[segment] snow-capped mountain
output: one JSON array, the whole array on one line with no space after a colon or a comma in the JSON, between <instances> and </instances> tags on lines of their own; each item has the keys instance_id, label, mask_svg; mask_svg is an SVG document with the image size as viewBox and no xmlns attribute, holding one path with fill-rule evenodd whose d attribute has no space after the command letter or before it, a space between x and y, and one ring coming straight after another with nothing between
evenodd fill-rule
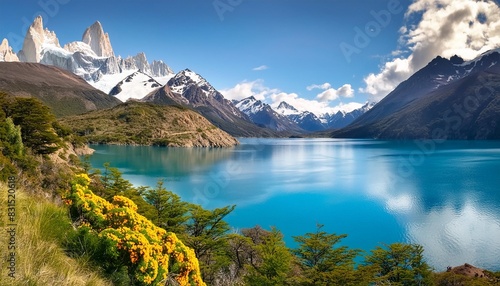
<instances>
[{"instance_id":1,"label":"snow-capped mountain","mask_svg":"<svg viewBox=\"0 0 500 286\"><path fill-rule=\"evenodd\" d=\"M136 71L121 81L110 91L109 95L113 96L124 102L130 99L141 99L153 91L163 86L150 76L140 71Z\"/></svg>"},{"instance_id":2,"label":"snow-capped mountain","mask_svg":"<svg viewBox=\"0 0 500 286\"><path fill-rule=\"evenodd\" d=\"M300 111L286 102L281 102L276 109L276 112L288 118L297 124L298 126L307 131L322 131L328 129L336 129L345 127L351 123L360 116L369 110L374 106L374 103L367 103L359 108L351 109L341 109L334 113L326 113L317 115L309 111Z\"/></svg>"},{"instance_id":3,"label":"snow-capped mountain","mask_svg":"<svg viewBox=\"0 0 500 286\"><path fill-rule=\"evenodd\" d=\"M269 136L273 135L271 131L261 128L254 124L248 116L237 108L232 102L228 100L205 79L198 74L188 69L181 71L168 81L165 86L147 95L141 101L167 105L176 105L187 106L196 110L217 126L234 136Z\"/></svg>"},{"instance_id":4,"label":"snow-capped mountain","mask_svg":"<svg viewBox=\"0 0 500 286\"><path fill-rule=\"evenodd\" d=\"M236 103L236 107L241 111L247 115L254 123L260 126L266 127L276 131L295 131L297 132L302 131L295 122L292 121L287 117L278 113L270 107L271 106L259 100L252 96L251 96Z\"/></svg>"},{"instance_id":5,"label":"snow-capped mountain","mask_svg":"<svg viewBox=\"0 0 500 286\"><path fill-rule=\"evenodd\" d=\"M438 56L427 65L402 83L369 111L360 117L347 127L335 133L333 136L346 137L405 139L419 139L423 138L444 139L500 139L500 129L498 124L500 117L500 50L492 50L471 61L465 61L456 55L448 59Z\"/></svg>"},{"instance_id":6,"label":"snow-capped mountain","mask_svg":"<svg viewBox=\"0 0 500 286\"><path fill-rule=\"evenodd\" d=\"M56 66L70 71L83 78L95 87L107 93L120 81L132 73L138 70L152 77L165 77L172 76L173 72L166 64L161 61L148 62L144 53L140 53L132 57L128 57L124 59L119 56L115 56L108 34L104 32L103 28L100 22L96 22L85 30L81 41L70 42L62 47L55 33L44 28L42 16L38 16L29 28L26 34L22 49L18 54L19 61L24 62L30 62ZM11 49L5 39L0 47L0 61L14 61L17 59L10 53ZM112 78L116 82L101 84L97 83L107 75L122 74L116 77L108 77L108 79Z\"/></svg>"},{"instance_id":7,"label":"snow-capped mountain","mask_svg":"<svg viewBox=\"0 0 500 286\"><path fill-rule=\"evenodd\" d=\"M372 108L376 103L368 102L359 108L355 109L351 111L340 110L335 113L329 113L325 114L320 117L326 125L328 129L337 129L345 127L352 123L352 122Z\"/></svg>"},{"instance_id":8,"label":"snow-capped mountain","mask_svg":"<svg viewBox=\"0 0 500 286\"><path fill-rule=\"evenodd\" d=\"M279 114L285 116L298 125L302 129L308 131L313 131L311 132L324 130L327 128L320 118L317 117L314 113L307 111L300 111L288 103L283 101L278 106L275 111Z\"/></svg>"}]
</instances>

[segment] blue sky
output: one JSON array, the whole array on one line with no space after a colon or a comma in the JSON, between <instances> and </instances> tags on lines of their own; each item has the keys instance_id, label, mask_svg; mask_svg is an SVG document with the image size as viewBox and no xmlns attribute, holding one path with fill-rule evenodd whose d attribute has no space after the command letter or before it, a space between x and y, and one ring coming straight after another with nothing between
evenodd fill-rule
<instances>
[{"instance_id":1,"label":"blue sky","mask_svg":"<svg viewBox=\"0 0 500 286\"><path fill-rule=\"evenodd\" d=\"M396 60L408 60L417 44L418 36L410 34L409 30L417 31L423 15L445 9L437 5L433 8L417 6L428 0L347 0L196 0L143 1L89 0L40 0L34 1L0 0L3 9L0 13L0 38L7 38L16 52L21 49L21 41L26 29L36 15L42 14L45 26L56 33L62 45L72 41L80 40L84 30L98 19L110 37L115 54L124 57L144 51L149 60L161 59L171 66L176 72L188 67L203 76L217 88L234 97L247 95L249 89L270 103L281 97L316 101L321 101L321 106L335 106L341 103L360 102L383 96L391 86L370 82L369 75L373 74L373 81L380 79L389 62L401 67ZM343 43L357 49L348 60L340 48ZM357 44L355 41L360 29L364 32L365 41ZM474 0L455 0L453 3L464 2L480 5ZM408 71L389 85L408 76ZM442 50L436 48L436 54L427 56L433 58ZM408 13L411 3L414 13ZM238 84L249 87L237 89ZM438 21L438 25L445 22L444 18ZM447 0L438 0L437 2L451 2ZM456 9L465 7L461 3ZM324 85L314 89L313 85Z\"/></svg>"}]
</instances>

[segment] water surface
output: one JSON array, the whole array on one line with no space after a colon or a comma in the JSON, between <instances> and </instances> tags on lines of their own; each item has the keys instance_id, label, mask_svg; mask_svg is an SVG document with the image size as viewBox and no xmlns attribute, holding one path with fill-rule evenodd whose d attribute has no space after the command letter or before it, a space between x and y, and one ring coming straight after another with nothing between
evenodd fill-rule
<instances>
[{"instance_id":1,"label":"water surface","mask_svg":"<svg viewBox=\"0 0 500 286\"><path fill-rule=\"evenodd\" d=\"M292 237L314 231L317 223L324 224L326 231L349 235L343 242L352 248L369 250L382 243L411 242L423 245L427 261L438 270L444 270L446 266L467 263L494 270L500 270L500 142L449 141L445 142L421 141L397 142L393 141L320 139L241 139L241 146L225 149L140 147L132 146L92 146L96 151L90 162L96 168L107 162L121 170L126 178L136 185L155 186L157 179L164 179L168 189L180 195L184 200L212 208L235 204L237 209L226 218L234 228L246 228L259 225L265 228L275 226L284 233L287 245L295 247Z\"/></svg>"}]
</instances>

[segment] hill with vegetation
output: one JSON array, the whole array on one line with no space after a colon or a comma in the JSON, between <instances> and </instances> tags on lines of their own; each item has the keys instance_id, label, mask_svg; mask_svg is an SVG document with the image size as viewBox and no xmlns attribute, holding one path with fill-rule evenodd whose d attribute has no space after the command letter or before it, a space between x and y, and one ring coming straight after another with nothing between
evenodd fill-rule
<instances>
[{"instance_id":1,"label":"hill with vegetation","mask_svg":"<svg viewBox=\"0 0 500 286\"><path fill-rule=\"evenodd\" d=\"M0 90L15 96L24 97L35 97L39 99L46 105L51 108L52 112L59 117L63 116L81 114L89 111L113 107L121 103L119 100L100 91L94 88L81 78L70 72L56 67L41 64L12 62L0 62Z\"/></svg>"},{"instance_id":2,"label":"hill with vegetation","mask_svg":"<svg viewBox=\"0 0 500 286\"><path fill-rule=\"evenodd\" d=\"M237 140L225 132L216 127L198 113L185 107L177 106L162 106L146 103L129 101L113 108L91 112L82 115L63 118L61 122L69 127L75 132L84 138L90 143L105 144L150 145L177 147L230 147L238 144Z\"/></svg>"}]
</instances>

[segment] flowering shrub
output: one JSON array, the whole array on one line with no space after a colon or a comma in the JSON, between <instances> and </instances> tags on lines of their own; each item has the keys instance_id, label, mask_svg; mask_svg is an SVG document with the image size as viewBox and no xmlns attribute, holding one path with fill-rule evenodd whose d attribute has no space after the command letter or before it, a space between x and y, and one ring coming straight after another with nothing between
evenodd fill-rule
<instances>
[{"instance_id":1,"label":"flowering shrub","mask_svg":"<svg viewBox=\"0 0 500 286\"><path fill-rule=\"evenodd\" d=\"M77 176L70 191L63 200L69 205L77 226L83 228L96 235L106 247L104 254L109 261L115 261L117 265L127 265L129 275L137 285L148 285L157 284L166 280L169 275L181 285L205 285L201 278L199 264L193 250L183 244L174 233L167 232L163 229L156 226L146 218L138 213L136 204L128 198L121 196L116 196L109 202L93 193L89 188L90 178L85 174Z\"/></svg>"}]
</instances>

